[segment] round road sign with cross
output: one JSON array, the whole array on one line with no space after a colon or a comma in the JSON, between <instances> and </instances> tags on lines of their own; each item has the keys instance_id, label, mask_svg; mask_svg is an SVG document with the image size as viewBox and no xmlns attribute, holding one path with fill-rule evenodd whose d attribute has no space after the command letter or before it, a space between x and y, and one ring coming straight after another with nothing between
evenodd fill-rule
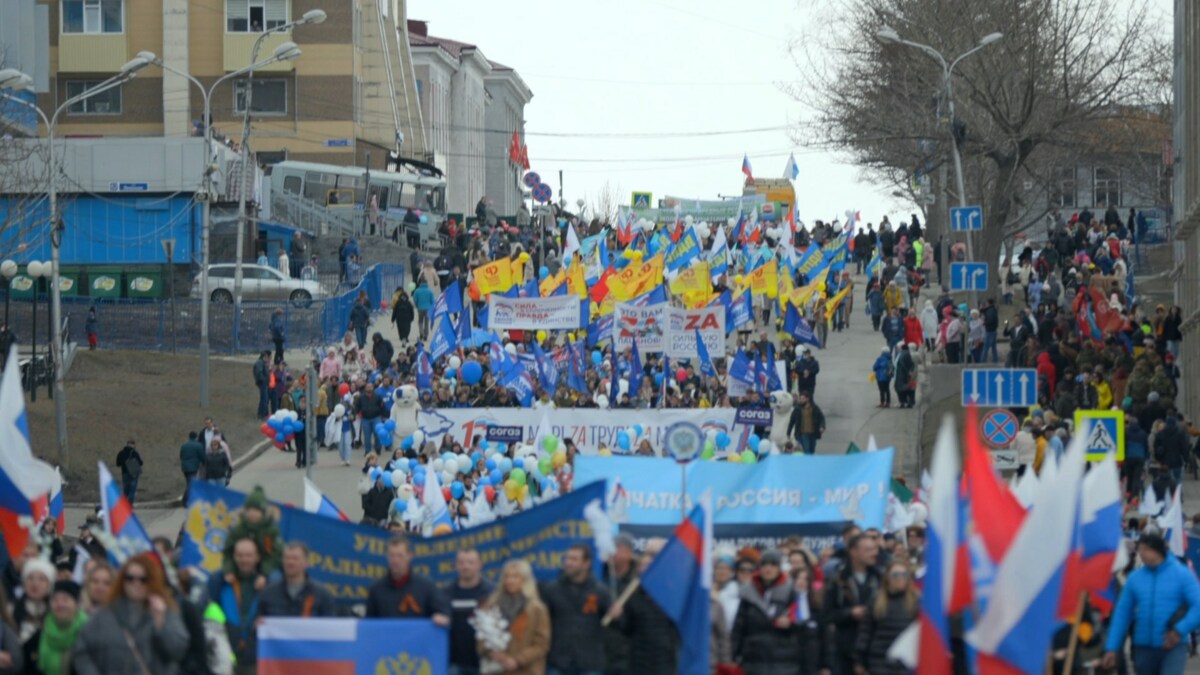
<instances>
[{"instance_id":1,"label":"round road sign with cross","mask_svg":"<svg viewBox=\"0 0 1200 675\"><path fill-rule=\"evenodd\" d=\"M528 171L523 177L522 181L525 186L530 189L534 189L537 185L541 184L540 175L533 171Z\"/></svg>"},{"instance_id":2,"label":"round road sign with cross","mask_svg":"<svg viewBox=\"0 0 1200 675\"><path fill-rule=\"evenodd\" d=\"M984 441L990 447L1000 449L1006 448L1015 440L1019 427L1019 422L1014 414L1005 409L995 409L988 412L983 418L981 425L981 430Z\"/></svg>"},{"instance_id":3,"label":"round road sign with cross","mask_svg":"<svg viewBox=\"0 0 1200 675\"><path fill-rule=\"evenodd\" d=\"M541 183L533 188L532 193L534 199L541 203L548 203L552 198L553 193L552 188L547 184Z\"/></svg>"}]
</instances>

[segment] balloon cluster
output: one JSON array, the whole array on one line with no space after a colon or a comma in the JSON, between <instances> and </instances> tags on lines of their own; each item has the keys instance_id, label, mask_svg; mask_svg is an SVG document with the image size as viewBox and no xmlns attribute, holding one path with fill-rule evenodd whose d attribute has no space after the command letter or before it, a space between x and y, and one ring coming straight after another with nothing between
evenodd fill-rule
<instances>
[{"instance_id":1,"label":"balloon cluster","mask_svg":"<svg viewBox=\"0 0 1200 675\"><path fill-rule=\"evenodd\" d=\"M377 422L374 427L374 431L376 435L380 440L384 448L390 449L394 442L393 433L396 427L396 421L391 419L381 422Z\"/></svg>"},{"instance_id":2,"label":"balloon cluster","mask_svg":"<svg viewBox=\"0 0 1200 675\"><path fill-rule=\"evenodd\" d=\"M303 432L305 427L304 422L300 420L297 411L281 410L275 412L262 426L260 430L264 435L272 440L277 449L282 449L293 440L295 433Z\"/></svg>"}]
</instances>

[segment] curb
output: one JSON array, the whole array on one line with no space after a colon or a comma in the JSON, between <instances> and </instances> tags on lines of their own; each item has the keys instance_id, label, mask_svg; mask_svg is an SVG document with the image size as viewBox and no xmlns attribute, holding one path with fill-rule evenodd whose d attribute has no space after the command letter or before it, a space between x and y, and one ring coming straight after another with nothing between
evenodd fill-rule
<instances>
[{"instance_id":1,"label":"curb","mask_svg":"<svg viewBox=\"0 0 1200 675\"><path fill-rule=\"evenodd\" d=\"M233 472L239 470L265 453L272 443L269 439L264 439L233 462ZM153 509L174 508L181 507L178 499L138 502L137 509ZM64 508L84 508L89 509L94 508L95 503L71 502L64 502Z\"/></svg>"}]
</instances>

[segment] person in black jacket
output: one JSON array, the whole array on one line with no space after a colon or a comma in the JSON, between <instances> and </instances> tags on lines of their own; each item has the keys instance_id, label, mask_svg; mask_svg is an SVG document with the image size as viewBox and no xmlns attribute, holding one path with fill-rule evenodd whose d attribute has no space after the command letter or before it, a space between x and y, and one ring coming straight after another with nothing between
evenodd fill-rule
<instances>
[{"instance_id":1,"label":"person in black jacket","mask_svg":"<svg viewBox=\"0 0 1200 675\"><path fill-rule=\"evenodd\" d=\"M855 646L855 672L888 675L903 675L909 671L903 664L888 658L887 653L894 641L916 618L919 605L918 593L912 585L911 574L907 562L896 560L887 566L884 585L878 589L860 623Z\"/></svg>"},{"instance_id":2,"label":"person in black jacket","mask_svg":"<svg viewBox=\"0 0 1200 675\"><path fill-rule=\"evenodd\" d=\"M286 332L283 309L278 308L274 310L269 323L269 329L275 348L274 359L274 363L278 364L283 361Z\"/></svg>"},{"instance_id":3,"label":"person in black jacket","mask_svg":"<svg viewBox=\"0 0 1200 675\"><path fill-rule=\"evenodd\" d=\"M186 505L191 482L197 475L205 459L205 450L197 432L189 432L188 441L180 446L180 465L185 481L185 490L181 499L182 503Z\"/></svg>"},{"instance_id":4,"label":"person in black jacket","mask_svg":"<svg viewBox=\"0 0 1200 675\"><path fill-rule=\"evenodd\" d=\"M388 574L370 587L366 604L366 618L430 618L436 626L449 627L451 610L445 595L430 579L412 572L411 565L413 554L408 537L400 532L392 535L386 546Z\"/></svg>"},{"instance_id":5,"label":"person in black jacket","mask_svg":"<svg viewBox=\"0 0 1200 675\"><path fill-rule=\"evenodd\" d=\"M285 545L282 558L283 579L270 584L261 593L259 599L260 607L259 616L298 617L332 617L338 614L335 601L331 593L321 585L313 582L307 575L309 550L306 544L300 541L293 541Z\"/></svg>"},{"instance_id":6,"label":"person in black jacket","mask_svg":"<svg viewBox=\"0 0 1200 675\"><path fill-rule=\"evenodd\" d=\"M788 612L796 596L788 577L781 572L782 556L778 550L768 550L762 555L758 572L739 588L739 604L730 636L734 662L739 664L747 675L783 675L796 672L801 657L799 641Z\"/></svg>"},{"instance_id":7,"label":"person in black jacket","mask_svg":"<svg viewBox=\"0 0 1200 675\"><path fill-rule=\"evenodd\" d=\"M1187 460L1189 449L1186 433L1180 426L1174 416L1168 415L1164 421L1163 427L1155 437L1155 458L1167 467L1173 488L1181 484L1183 476L1183 467Z\"/></svg>"},{"instance_id":8,"label":"person in black jacket","mask_svg":"<svg viewBox=\"0 0 1200 675\"><path fill-rule=\"evenodd\" d=\"M677 671L678 651L681 643L679 634L673 622L643 588L639 587L624 604L615 603L610 613L620 619L619 628L631 639L630 661L631 671L643 675L675 675ZM639 573L644 572L665 544L665 539L653 538L647 542L639 567Z\"/></svg>"},{"instance_id":9,"label":"person in black jacket","mask_svg":"<svg viewBox=\"0 0 1200 675\"><path fill-rule=\"evenodd\" d=\"M136 443L135 439L129 439L116 458L116 465L121 469L123 492L131 507L134 506L139 478L143 471L144 463L136 448Z\"/></svg>"},{"instance_id":10,"label":"person in black jacket","mask_svg":"<svg viewBox=\"0 0 1200 675\"><path fill-rule=\"evenodd\" d=\"M787 434L795 439L804 453L810 455L815 454L816 443L824 433L826 424L825 416L819 407L812 401L810 392L802 390L799 393L788 423Z\"/></svg>"},{"instance_id":11,"label":"person in black jacket","mask_svg":"<svg viewBox=\"0 0 1200 675\"><path fill-rule=\"evenodd\" d=\"M598 673L604 671L606 664L604 641L598 638L602 633L601 619L610 610L611 600L608 590L591 574L592 552L587 544L574 544L565 552L562 576L541 588L541 596L549 611L551 624L551 643L546 662L548 670L569 673Z\"/></svg>"},{"instance_id":12,"label":"person in black jacket","mask_svg":"<svg viewBox=\"0 0 1200 675\"><path fill-rule=\"evenodd\" d=\"M350 325L354 332L357 343L360 349L365 346L367 330L371 321L368 297L364 294L357 299L350 312Z\"/></svg>"},{"instance_id":13,"label":"person in black jacket","mask_svg":"<svg viewBox=\"0 0 1200 675\"><path fill-rule=\"evenodd\" d=\"M401 289L397 289L395 296L396 300L393 304L391 320L396 325L398 337L402 345L407 346L415 314L415 308L407 293Z\"/></svg>"},{"instance_id":14,"label":"person in black jacket","mask_svg":"<svg viewBox=\"0 0 1200 675\"><path fill-rule=\"evenodd\" d=\"M813 355L808 347L801 348L801 355L794 365L794 370L796 373L797 390L806 392L815 393L815 388L818 375L820 371L820 365Z\"/></svg>"},{"instance_id":15,"label":"person in black jacket","mask_svg":"<svg viewBox=\"0 0 1200 675\"><path fill-rule=\"evenodd\" d=\"M375 473L373 486L363 494L361 500L363 511L363 522L370 524L382 524L388 519L390 506L395 496L394 490L385 486L383 482L383 472Z\"/></svg>"},{"instance_id":16,"label":"person in black jacket","mask_svg":"<svg viewBox=\"0 0 1200 675\"><path fill-rule=\"evenodd\" d=\"M385 339L380 332L375 332L372 337L372 355L375 361L376 368L381 369L387 369L390 365L394 356L394 348L390 341Z\"/></svg>"},{"instance_id":17,"label":"person in black jacket","mask_svg":"<svg viewBox=\"0 0 1200 675\"><path fill-rule=\"evenodd\" d=\"M878 543L867 534L856 534L847 543L848 560L836 570L826 582L824 604L827 622L835 631L832 654L827 655L827 661L832 661L837 673L845 675L855 672L856 658L855 649L859 628L867 618L869 602L881 586L881 577L876 565L879 550Z\"/></svg>"},{"instance_id":18,"label":"person in black jacket","mask_svg":"<svg viewBox=\"0 0 1200 675\"><path fill-rule=\"evenodd\" d=\"M260 353L260 359L256 361L253 367L253 377L255 385L259 393L259 403L257 413L257 418L261 420L266 418L269 414L269 398L268 391L270 376L270 368L269 363L271 356L270 350L265 350Z\"/></svg>"}]
</instances>

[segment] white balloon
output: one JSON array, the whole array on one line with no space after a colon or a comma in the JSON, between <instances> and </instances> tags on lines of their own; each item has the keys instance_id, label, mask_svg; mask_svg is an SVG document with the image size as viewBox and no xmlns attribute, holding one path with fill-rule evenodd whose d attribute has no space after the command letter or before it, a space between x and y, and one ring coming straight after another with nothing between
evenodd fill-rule
<instances>
[{"instance_id":1,"label":"white balloon","mask_svg":"<svg viewBox=\"0 0 1200 675\"><path fill-rule=\"evenodd\" d=\"M609 405L608 397L604 394L599 394L595 397L595 401L598 407L602 409L607 409Z\"/></svg>"},{"instance_id":2,"label":"white balloon","mask_svg":"<svg viewBox=\"0 0 1200 675\"><path fill-rule=\"evenodd\" d=\"M689 214L684 217L684 221L686 225L690 225L689 226L693 224L694 220L693 216Z\"/></svg>"},{"instance_id":3,"label":"white balloon","mask_svg":"<svg viewBox=\"0 0 1200 675\"><path fill-rule=\"evenodd\" d=\"M414 489L412 485L405 483L399 487L399 497L405 504L413 497Z\"/></svg>"},{"instance_id":4,"label":"white balloon","mask_svg":"<svg viewBox=\"0 0 1200 675\"><path fill-rule=\"evenodd\" d=\"M651 221L647 220L643 224L642 229L647 232L652 231L655 227L655 223Z\"/></svg>"},{"instance_id":5,"label":"white balloon","mask_svg":"<svg viewBox=\"0 0 1200 675\"><path fill-rule=\"evenodd\" d=\"M449 486L453 482L455 478L455 474L447 469L445 472L444 470L441 477L442 479L442 486Z\"/></svg>"},{"instance_id":6,"label":"white balloon","mask_svg":"<svg viewBox=\"0 0 1200 675\"><path fill-rule=\"evenodd\" d=\"M728 217L726 222L727 226L732 227L736 225L736 218L732 217Z\"/></svg>"},{"instance_id":7,"label":"white balloon","mask_svg":"<svg viewBox=\"0 0 1200 675\"><path fill-rule=\"evenodd\" d=\"M396 469L391 472L393 486L402 486L405 482L405 472L400 469Z\"/></svg>"},{"instance_id":8,"label":"white balloon","mask_svg":"<svg viewBox=\"0 0 1200 675\"><path fill-rule=\"evenodd\" d=\"M425 440L425 436L424 432L420 430L415 430L412 435L414 449L419 451L423 445Z\"/></svg>"},{"instance_id":9,"label":"white balloon","mask_svg":"<svg viewBox=\"0 0 1200 675\"><path fill-rule=\"evenodd\" d=\"M458 370L462 364L461 359L457 356L451 356L448 363L451 369Z\"/></svg>"},{"instance_id":10,"label":"white balloon","mask_svg":"<svg viewBox=\"0 0 1200 675\"><path fill-rule=\"evenodd\" d=\"M288 411L287 412L287 417L294 421L298 419L298 413L294 410L290 410Z\"/></svg>"},{"instance_id":11,"label":"white balloon","mask_svg":"<svg viewBox=\"0 0 1200 675\"><path fill-rule=\"evenodd\" d=\"M619 394L627 394L629 389L629 382L625 379L619 379L618 382L618 390Z\"/></svg>"},{"instance_id":12,"label":"white balloon","mask_svg":"<svg viewBox=\"0 0 1200 675\"><path fill-rule=\"evenodd\" d=\"M510 342L505 345L505 351L509 354L513 356L517 356L517 349L514 343Z\"/></svg>"},{"instance_id":13,"label":"white balloon","mask_svg":"<svg viewBox=\"0 0 1200 675\"><path fill-rule=\"evenodd\" d=\"M470 471L472 464L470 457L466 455L459 455L457 460L458 470L461 474Z\"/></svg>"},{"instance_id":14,"label":"white balloon","mask_svg":"<svg viewBox=\"0 0 1200 675\"><path fill-rule=\"evenodd\" d=\"M342 404L337 404L334 408L334 413L335 417L340 418L344 416L346 412L346 407Z\"/></svg>"},{"instance_id":15,"label":"white balloon","mask_svg":"<svg viewBox=\"0 0 1200 675\"><path fill-rule=\"evenodd\" d=\"M443 460L439 458L432 461L431 465L432 469L436 472L441 472L443 467Z\"/></svg>"}]
</instances>

